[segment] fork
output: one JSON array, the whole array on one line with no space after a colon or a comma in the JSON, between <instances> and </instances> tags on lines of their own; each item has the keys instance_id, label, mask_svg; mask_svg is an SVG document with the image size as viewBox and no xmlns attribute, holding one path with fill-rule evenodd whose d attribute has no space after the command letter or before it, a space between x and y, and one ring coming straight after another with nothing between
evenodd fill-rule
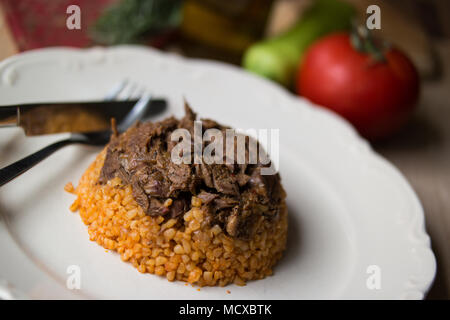
<instances>
[{"instance_id":1,"label":"fork","mask_svg":"<svg viewBox=\"0 0 450 320\"><path fill-rule=\"evenodd\" d=\"M22 174L61 148L71 144L79 144L99 146L104 145L109 141L111 134L111 130L86 133L72 133L69 138L54 143L28 156L5 167L0 170L0 187ZM117 132L123 132L135 122L143 117L152 98L151 94L146 93L142 90L139 90L136 84L128 85L130 81L124 80L116 85L106 96L104 100L114 100L120 95L124 95L123 99L130 99L137 95L141 97L121 122L117 126Z\"/></svg>"}]
</instances>

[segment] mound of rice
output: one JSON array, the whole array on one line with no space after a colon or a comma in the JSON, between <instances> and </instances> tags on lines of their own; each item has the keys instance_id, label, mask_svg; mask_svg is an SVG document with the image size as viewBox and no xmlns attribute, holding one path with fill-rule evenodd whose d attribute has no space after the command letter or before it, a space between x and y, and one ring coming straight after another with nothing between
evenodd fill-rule
<instances>
[{"instance_id":1,"label":"mound of rice","mask_svg":"<svg viewBox=\"0 0 450 320\"><path fill-rule=\"evenodd\" d=\"M170 281L179 280L202 286L224 286L230 283L245 285L246 281L260 279L272 274L272 268L280 258L285 248L287 231L287 210L283 199L281 212L275 221L268 222L263 219L257 220L254 236L249 240L236 239L226 234L219 225L211 226L205 221L200 199L195 197L191 199L192 208L183 215L182 223L160 216L153 217L146 214L133 198L131 185L123 185L120 179L116 177L105 184L97 183L107 151L103 150L83 175L76 189L69 183L66 187L66 191L74 193L77 197L70 209L79 212L81 219L88 227L90 240L95 241L106 249L118 252L122 260L130 263L142 273L150 273L165 277ZM170 198L164 205L170 206Z\"/></svg>"}]
</instances>

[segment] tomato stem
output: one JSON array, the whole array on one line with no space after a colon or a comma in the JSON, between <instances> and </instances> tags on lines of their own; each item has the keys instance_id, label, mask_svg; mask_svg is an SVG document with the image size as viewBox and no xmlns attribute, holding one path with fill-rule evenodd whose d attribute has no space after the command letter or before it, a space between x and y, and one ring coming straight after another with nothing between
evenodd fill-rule
<instances>
[{"instance_id":1,"label":"tomato stem","mask_svg":"<svg viewBox=\"0 0 450 320\"><path fill-rule=\"evenodd\" d=\"M383 62L387 60L384 55L383 50L376 42L373 37L371 33L365 26L353 24L352 32L350 36L351 43L354 48L358 51L364 53L370 54L374 60L378 62Z\"/></svg>"}]
</instances>

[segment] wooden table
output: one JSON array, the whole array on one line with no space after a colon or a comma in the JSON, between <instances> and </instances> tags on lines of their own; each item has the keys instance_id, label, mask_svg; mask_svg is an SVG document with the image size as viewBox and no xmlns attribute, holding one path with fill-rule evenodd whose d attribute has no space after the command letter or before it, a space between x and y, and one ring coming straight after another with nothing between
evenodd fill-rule
<instances>
[{"instance_id":1,"label":"wooden table","mask_svg":"<svg viewBox=\"0 0 450 320\"><path fill-rule=\"evenodd\" d=\"M409 125L397 136L382 144L375 145L374 148L398 167L408 179L418 194L424 207L426 218L427 229L431 237L433 248L437 258L438 271L436 279L428 297L432 299L450 299L450 76L450 61L444 59L450 57L450 40L437 45L438 52L442 58L444 75L441 80L434 82L425 82L423 86L421 101L416 115ZM0 61L17 52L16 46L2 18L2 13L0 7Z\"/></svg>"}]
</instances>

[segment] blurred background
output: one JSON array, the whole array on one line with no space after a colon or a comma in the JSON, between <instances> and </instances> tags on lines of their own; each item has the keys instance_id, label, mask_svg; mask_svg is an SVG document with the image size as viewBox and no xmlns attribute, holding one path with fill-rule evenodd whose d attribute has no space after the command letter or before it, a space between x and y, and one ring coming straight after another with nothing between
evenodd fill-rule
<instances>
[{"instance_id":1,"label":"blurred background","mask_svg":"<svg viewBox=\"0 0 450 320\"><path fill-rule=\"evenodd\" d=\"M1 41L0 58L4 58L15 52L50 46L66 46L85 47L97 45L113 45L131 43L149 45L165 50L173 50L189 56L210 58L240 64L245 51L250 45L263 39L281 34L293 26L301 17L314 0L146 0L1 0L2 27ZM447 41L450 35L450 2L443 0L343 0L354 5L361 22L367 14L365 10L370 4L377 4L381 9L383 18L381 32L384 38L407 51L423 76L434 76L433 72L439 72L433 57L433 42ZM82 17L80 30L68 30L66 26L67 7L74 4L80 6Z\"/></svg>"},{"instance_id":2,"label":"blurred background","mask_svg":"<svg viewBox=\"0 0 450 320\"><path fill-rule=\"evenodd\" d=\"M450 299L450 82L448 74L450 70L450 1L444 0L198 0L0 0L0 61L18 52L44 47L55 46L88 47L127 44L139 44L190 57L213 59L233 64L270 79L296 94L303 94L295 80L308 47L337 30L350 30L355 21L363 25L369 15L366 11L369 5L377 4L381 9L381 30L373 30L373 37L395 46L409 59L417 71L420 88L412 93L416 107L409 120L393 133L372 143L374 149L394 163L406 176L417 192L424 206L428 229L438 261L437 278L427 298L432 299ZM68 30L66 23L69 14L65 11L69 5L78 5L81 10L81 29ZM273 62L269 57L275 51L282 60Z\"/></svg>"}]
</instances>

